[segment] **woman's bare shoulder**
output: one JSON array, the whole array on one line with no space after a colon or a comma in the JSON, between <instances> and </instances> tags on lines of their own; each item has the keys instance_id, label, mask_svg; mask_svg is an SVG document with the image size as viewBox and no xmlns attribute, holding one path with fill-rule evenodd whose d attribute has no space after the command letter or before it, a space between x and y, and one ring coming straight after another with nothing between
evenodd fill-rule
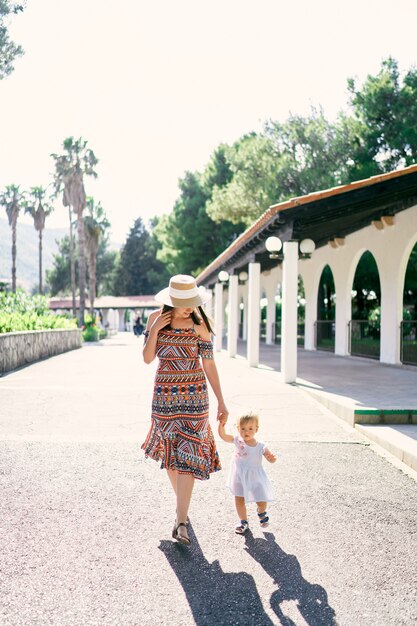
<instances>
[{"instance_id":1,"label":"woman's bare shoulder","mask_svg":"<svg viewBox=\"0 0 417 626\"><path fill-rule=\"evenodd\" d=\"M205 341L210 341L211 339L211 335L203 319L202 318L199 325L195 325L195 329L199 337Z\"/></svg>"},{"instance_id":2,"label":"woman's bare shoulder","mask_svg":"<svg viewBox=\"0 0 417 626\"><path fill-rule=\"evenodd\" d=\"M147 326L148 326L153 323L158 316L159 316L160 312L159 310L158 310L151 313L148 318Z\"/></svg>"}]
</instances>

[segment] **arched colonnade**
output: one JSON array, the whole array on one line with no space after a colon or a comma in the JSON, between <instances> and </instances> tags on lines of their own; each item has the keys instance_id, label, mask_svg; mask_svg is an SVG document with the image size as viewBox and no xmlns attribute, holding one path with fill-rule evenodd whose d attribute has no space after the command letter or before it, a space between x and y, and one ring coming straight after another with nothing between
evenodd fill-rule
<instances>
[{"instance_id":1,"label":"arched colonnade","mask_svg":"<svg viewBox=\"0 0 417 626\"><path fill-rule=\"evenodd\" d=\"M232 357L236 355L240 319L244 317L240 337L247 340L247 357L249 365L257 366L259 358L260 328L260 302L262 297L266 298L266 343L273 343L273 331L275 320L275 298L278 291L282 293L283 303L282 336L297 323L297 277L301 275L305 293L305 318L304 349L315 350L315 331L317 319L319 284L325 267L329 267L333 277L335 293L335 313L334 326L335 338L334 353L342 356L350 354L349 339L349 325L352 319L352 291L355 272L362 255L368 251L373 255L379 273L381 297L380 308L380 362L390 364L400 364L401 323L403 319L403 294L406 269L412 251L417 241L417 204L385 220L376 220L367 226L317 249L309 259L298 259L298 243L289 241L284 246L284 261L265 271L261 271L261 264L255 260L248 264L248 281L241 283L237 274L230 274L228 283L215 283L212 313L215 319L215 348L220 351L223 337L226 333L228 354ZM293 348L290 365L289 383L294 377L294 369L291 360L296 360L296 352Z\"/></svg>"}]
</instances>

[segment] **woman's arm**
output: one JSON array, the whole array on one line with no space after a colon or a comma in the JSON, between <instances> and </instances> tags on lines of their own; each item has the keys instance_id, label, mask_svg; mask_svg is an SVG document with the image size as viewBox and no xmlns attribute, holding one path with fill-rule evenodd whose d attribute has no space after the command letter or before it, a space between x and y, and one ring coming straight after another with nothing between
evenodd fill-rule
<instances>
[{"instance_id":1,"label":"woman's arm","mask_svg":"<svg viewBox=\"0 0 417 626\"><path fill-rule=\"evenodd\" d=\"M171 312L169 312L162 314L161 311L156 311L149 316L146 328L144 332L145 338L145 343L143 349L143 358L145 363L150 364L155 358L158 332L168 324L170 323L171 317Z\"/></svg>"},{"instance_id":2,"label":"woman's arm","mask_svg":"<svg viewBox=\"0 0 417 626\"><path fill-rule=\"evenodd\" d=\"M217 367L213 358L205 358L202 355L202 367L217 399L218 403L217 420L223 419L224 423L226 422L229 414L223 398ZM203 320L202 323L194 328L202 341L211 342L211 335Z\"/></svg>"},{"instance_id":3,"label":"woman's arm","mask_svg":"<svg viewBox=\"0 0 417 626\"><path fill-rule=\"evenodd\" d=\"M225 404L222 393L219 376L215 362L213 359L206 359L202 358L202 365L207 378L218 401L217 420L219 420L222 416L227 422L228 415L229 413Z\"/></svg>"},{"instance_id":4,"label":"woman's arm","mask_svg":"<svg viewBox=\"0 0 417 626\"><path fill-rule=\"evenodd\" d=\"M233 443L234 439L232 435L226 433L225 428L225 423L224 419L219 421L218 430L219 435L223 441L230 443Z\"/></svg>"}]
</instances>

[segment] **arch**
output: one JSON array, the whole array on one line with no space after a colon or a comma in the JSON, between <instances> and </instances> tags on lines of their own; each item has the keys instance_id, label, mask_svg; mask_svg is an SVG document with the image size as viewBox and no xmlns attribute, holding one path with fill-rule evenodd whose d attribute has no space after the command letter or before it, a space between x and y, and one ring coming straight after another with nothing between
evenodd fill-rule
<instances>
[{"instance_id":1,"label":"arch","mask_svg":"<svg viewBox=\"0 0 417 626\"><path fill-rule=\"evenodd\" d=\"M351 318L349 326L350 330L350 353L355 355L379 359L380 355L381 301L381 284L379 268L374 255L368 250L364 250L360 256L356 266L351 285Z\"/></svg>"},{"instance_id":2,"label":"arch","mask_svg":"<svg viewBox=\"0 0 417 626\"><path fill-rule=\"evenodd\" d=\"M335 330L336 308L336 293L334 276L329 264L325 264L322 270L316 293L316 306L317 316L315 326L315 349L333 352L335 351Z\"/></svg>"},{"instance_id":3,"label":"arch","mask_svg":"<svg viewBox=\"0 0 417 626\"><path fill-rule=\"evenodd\" d=\"M402 295L402 308L401 339L401 362L416 365L417 363L417 261L417 241L410 252L404 274L404 279Z\"/></svg>"},{"instance_id":4,"label":"arch","mask_svg":"<svg viewBox=\"0 0 417 626\"><path fill-rule=\"evenodd\" d=\"M336 294L334 276L329 264L327 264L323 267L318 285L317 298L317 320L335 320L335 296Z\"/></svg>"},{"instance_id":5,"label":"arch","mask_svg":"<svg viewBox=\"0 0 417 626\"><path fill-rule=\"evenodd\" d=\"M399 285L401 289L401 293L404 294L406 275L411 255L417 246L417 234L413 234L406 246L404 248L403 254L400 261L399 268Z\"/></svg>"},{"instance_id":6,"label":"arch","mask_svg":"<svg viewBox=\"0 0 417 626\"><path fill-rule=\"evenodd\" d=\"M352 307L352 319L368 319L370 312L380 306L381 300L381 284L377 262L372 252L365 250L360 257L356 267L352 282L352 301L354 301L356 306Z\"/></svg>"}]
</instances>

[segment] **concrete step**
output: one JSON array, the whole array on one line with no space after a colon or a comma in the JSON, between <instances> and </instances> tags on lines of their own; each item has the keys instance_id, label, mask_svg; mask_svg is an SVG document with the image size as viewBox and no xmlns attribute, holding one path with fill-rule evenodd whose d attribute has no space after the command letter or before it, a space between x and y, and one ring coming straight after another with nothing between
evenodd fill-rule
<instances>
[{"instance_id":1,"label":"concrete step","mask_svg":"<svg viewBox=\"0 0 417 626\"><path fill-rule=\"evenodd\" d=\"M385 449L417 472L417 425L374 425L356 424L355 428L362 434Z\"/></svg>"}]
</instances>

